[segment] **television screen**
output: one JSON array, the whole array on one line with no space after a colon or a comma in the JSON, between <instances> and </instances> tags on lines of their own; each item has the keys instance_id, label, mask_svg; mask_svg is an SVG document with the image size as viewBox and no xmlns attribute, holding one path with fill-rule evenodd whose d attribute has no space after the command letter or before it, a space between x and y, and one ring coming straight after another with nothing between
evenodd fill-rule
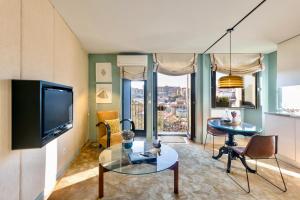
<instances>
[{"instance_id":1,"label":"television screen","mask_svg":"<svg viewBox=\"0 0 300 200\"><path fill-rule=\"evenodd\" d=\"M69 123L72 123L73 117L73 95L72 90L66 90L49 88L45 88L43 91L44 94L43 103L43 137L47 136L48 134L65 125Z\"/></svg>"}]
</instances>

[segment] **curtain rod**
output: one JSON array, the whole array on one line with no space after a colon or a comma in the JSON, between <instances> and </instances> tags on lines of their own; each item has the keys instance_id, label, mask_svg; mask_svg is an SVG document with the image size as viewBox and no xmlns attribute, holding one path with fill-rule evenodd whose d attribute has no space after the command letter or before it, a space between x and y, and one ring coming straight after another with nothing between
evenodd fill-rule
<instances>
[{"instance_id":1,"label":"curtain rod","mask_svg":"<svg viewBox=\"0 0 300 200\"><path fill-rule=\"evenodd\" d=\"M204 54L208 51L222 39L231 31L232 31L243 21L257 9L264 3L267 1L265 0L262 1L248 13L241 19L232 27L226 30L226 32L218 39L203 52L202 54Z\"/></svg>"}]
</instances>

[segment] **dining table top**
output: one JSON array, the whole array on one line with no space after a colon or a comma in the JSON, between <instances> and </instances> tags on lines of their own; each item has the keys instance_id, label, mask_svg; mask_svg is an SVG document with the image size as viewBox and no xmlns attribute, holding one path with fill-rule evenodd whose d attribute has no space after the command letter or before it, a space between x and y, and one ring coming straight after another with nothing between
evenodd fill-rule
<instances>
[{"instance_id":1,"label":"dining table top","mask_svg":"<svg viewBox=\"0 0 300 200\"><path fill-rule=\"evenodd\" d=\"M255 125L249 123L243 122L237 125L230 125L222 123L221 119L212 119L208 121L208 125L216 129L224 131L230 134L234 134L249 135L257 134L262 132L262 128L259 127Z\"/></svg>"}]
</instances>

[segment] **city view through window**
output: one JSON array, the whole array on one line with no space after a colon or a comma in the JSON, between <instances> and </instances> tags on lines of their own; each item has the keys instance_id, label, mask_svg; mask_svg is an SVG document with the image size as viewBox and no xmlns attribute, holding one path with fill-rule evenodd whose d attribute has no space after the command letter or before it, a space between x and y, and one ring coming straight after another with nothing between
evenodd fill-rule
<instances>
[{"instance_id":1,"label":"city view through window","mask_svg":"<svg viewBox=\"0 0 300 200\"><path fill-rule=\"evenodd\" d=\"M158 134L185 134L188 132L190 124L189 122L190 116L190 103L190 75L176 76L169 76L158 73L157 80L157 103L158 107L157 116L157 126Z\"/></svg>"},{"instance_id":2,"label":"city view through window","mask_svg":"<svg viewBox=\"0 0 300 200\"><path fill-rule=\"evenodd\" d=\"M157 113L157 126L158 134L185 134L189 131L190 127L190 75L176 76L170 76L157 73L157 104L158 108ZM144 130L145 111L144 88L144 81L131 81L131 118L134 122L137 130Z\"/></svg>"},{"instance_id":3,"label":"city view through window","mask_svg":"<svg viewBox=\"0 0 300 200\"><path fill-rule=\"evenodd\" d=\"M132 81L131 84L131 119L134 121L136 130L143 130L145 129L144 125L144 121L145 117L144 118L145 112L144 108L145 103L144 96L144 81Z\"/></svg>"},{"instance_id":4,"label":"city view through window","mask_svg":"<svg viewBox=\"0 0 300 200\"><path fill-rule=\"evenodd\" d=\"M216 87L216 107L241 107L254 108L256 105L256 82L255 75L244 75L243 77L244 83L244 87L242 88L233 88L223 89ZM218 85L218 81L222 76L226 76L227 75L219 72L216 72L216 80L215 85L217 86Z\"/></svg>"}]
</instances>

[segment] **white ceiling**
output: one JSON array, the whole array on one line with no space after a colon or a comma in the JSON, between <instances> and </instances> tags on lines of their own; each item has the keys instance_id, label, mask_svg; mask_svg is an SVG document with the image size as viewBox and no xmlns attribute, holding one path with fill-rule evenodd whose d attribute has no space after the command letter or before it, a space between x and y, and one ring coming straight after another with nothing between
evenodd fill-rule
<instances>
[{"instance_id":1,"label":"white ceiling","mask_svg":"<svg viewBox=\"0 0 300 200\"><path fill-rule=\"evenodd\" d=\"M89 53L146 52L150 53L157 52L179 53L202 52L224 33L226 29L232 26L258 4L262 0L150 0L51 0L53 4L63 17ZM264 4L236 28L232 35L233 43L233 52L259 52L264 53L276 50L276 44L300 33L300 0L268 0ZM228 52L228 38L225 38L209 52Z\"/></svg>"}]
</instances>

